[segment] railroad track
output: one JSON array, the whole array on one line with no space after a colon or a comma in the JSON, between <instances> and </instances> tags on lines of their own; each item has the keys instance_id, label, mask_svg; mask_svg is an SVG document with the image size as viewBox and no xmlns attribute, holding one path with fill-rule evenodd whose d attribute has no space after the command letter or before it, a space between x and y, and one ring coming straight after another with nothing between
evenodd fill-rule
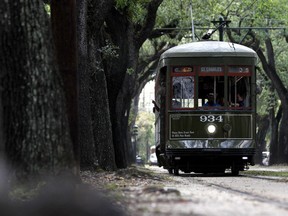
<instances>
[{"instance_id":1,"label":"railroad track","mask_svg":"<svg viewBox=\"0 0 288 216\"><path fill-rule=\"evenodd\" d=\"M251 199L261 202L267 203L271 205L272 204L275 206L288 210L288 199L287 201L283 201L281 198L275 199L277 198L267 197L264 195L258 194L251 192L244 191L219 184L211 183L206 184L208 185L218 189L226 191L230 193L233 193L245 196ZM240 175L246 178L259 179L276 182L280 181L279 180L279 179L256 176L246 175Z\"/></svg>"}]
</instances>

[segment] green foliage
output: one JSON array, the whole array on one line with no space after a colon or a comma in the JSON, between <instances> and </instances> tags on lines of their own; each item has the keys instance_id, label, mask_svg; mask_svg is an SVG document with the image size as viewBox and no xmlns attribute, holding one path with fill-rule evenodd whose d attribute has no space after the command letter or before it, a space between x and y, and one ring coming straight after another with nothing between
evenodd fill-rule
<instances>
[{"instance_id":1,"label":"green foliage","mask_svg":"<svg viewBox=\"0 0 288 216\"><path fill-rule=\"evenodd\" d=\"M146 154L147 148L146 150L147 144L149 148L148 150L149 152L150 147L155 145L154 138L154 121L155 123L154 113L143 112L139 112L138 117L137 115L136 123L138 127L138 133L137 142L139 153L142 157L142 158L146 159Z\"/></svg>"},{"instance_id":2,"label":"green foliage","mask_svg":"<svg viewBox=\"0 0 288 216\"><path fill-rule=\"evenodd\" d=\"M280 24L287 25L287 8L288 10L287 1L285 0L262 0L257 2L257 10L255 14L255 19L260 21L261 20L267 19L268 23L271 25L278 25ZM264 21L263 25L267 24L267 22L265 23ZM259 24L262 22L258 22Z\"/></svg>"},{"instance_id":3,"label":"green foliage","mask_svg":"<svg viewBox=\"0 0 288 216\"><path fill-rule=\"evenodd\" d=\"M147 12L146 9L146 5L151 1L149 0L117 0L116 3L116 8L120 11L126 12L130 18L135 24L139 23L143 23L145 17Z\"/></svg>"},{"instance_id":4,"label":"green foliage","mask_svg":"<svg viewBox=\"0 0 288 216\"><path fill-rule=\"evenodd\" d=\"M286 87L287 89L288 85L288 78L287 74L288 66L288 60L287 62L288 56L288 44L283 37L283 34L281 35L282 32L275 36L276 40L273 40L273 44L275 51L275 58L277 67L277 71L282 81Z\"/></svg>"},{"instance_id":5,"label":"green foliage","mask_svg":"<svg viewBox=\"0 0 288 216\"><path fill-rule=\"evenodd\" d=\"M191 22L190 5L192 1L193 7L193 17L196 35L200 38L209 28L215 28L215 25L210 22L213 20L219 20L220 15L231 21L229 27L288 27L288 7L287 0L258 0L254 1L248 0L217 0L213 1L209 0L164 0L158 9L155 28L164 28L175 27L178 29L173 32L174 35L163 32L163 36L145 42L141 49L140 57L146 59L154 53L159 45L163 43L167 45L191 42ZM288 88L288 78L287 74L288 68L288 30L281 29L271 30L258 29L253 31L261 43L261 47L265 50L265 40L268 36L272 39L275 58L276 69L285 87ZM271 90L271 82L262 69L262 71L257 71L257 84L262 89L261 94L257 95L257 109L258 114L263 115L273 108L277 109L280 105L277 93ZM232 32L234 38L239 42L243 40L248 30L244 29ZM218 40L218 32L216 32L211 39ZM243 42L251 40L251 37L247 36ZM259 62L258 67L261 68L261 63ZM228 40L228 38L224 36L224 40ZM140 16L144 15L139 13Z\"/></svg>"},{"instance_id":6,"label":"green foliage","mask_svg":"<svg viewBox=\"0 0 288 216\"><path fill-rule=\"evenodd\" d=\"M268 113L272 108L276 109L278 108L280 104L278 100L278 97L272 86L271 80L265 75L263 71L257 71L257 86L262 89L261 94L257 95L257 113L260 115L264 115Z\"/></svg>"},{"instance_id":7,"label":"green foliage","mask_svg":"<svg viewBox=\"0 0 288 216\"><path fill-rule=\"evenodd\" d=\"M51 14L51 8L49 4L44 4L44 5L45 10L50 17Z\"/></svg>"},{"instance_id":8,"label":"green foliage","mask_svg":"<svg viewBox=\"0 0 288 216\"><path fill-rule=\"evenodd\" d=\"M183 9L182 5L182 1L177 1L165 0L159 7L156 19L156 23L155 28L160 28L167 25L171 22L171 20L179 19L184 20L185 17L188 18L185 16L186 12L185 14L186 9ZM184 17L183 18L183 19L180 18ZM184 10L184 14L183 12Z\"/></svg>"},{"instance_id":9,"label":"green foliage","mask_svg":"<svg viewBox=\"0 0 288 216\"><path fill-rule=\"evenodd\" d=\"M132 68L127 68L126 73L129 75L131 75L136 71Z\"/></svg>"},{"instance_id":10,"label":"green foliage","mask_svg":"<svg viewBox=\"0 0 288 216\"><path fill-rule=\"evenodd\" d=\"M140 47L140 51L139 55L141 59L147 59L154 54L155 50L154 51L153 45L151 40L146 40L143 44L141 48Z\"/></svg>"},{"instance_id":11,"label":"green foliage","mask_svg":"<svg viewBox=\"0 0 288 216\"><path fill-rule=\"evenodd\" d=\"M14 185L13 186L9 192L9 197L12 199L10 200L19 201L28 201L34 198L38 195L40 190L46 185L46 182L42 181L38 181L40 182L33 182L33 185L31 182L23 183L18 183Z\"/></svg>"},{"instance_id":12,"label":"green foliage","mask_svg":"<svg viewBox=\"0 0 288 216\"><path fill-rule=\"evenodd\" d=\"M110 40L106 40L106 45L100 49L98 50L102 55L103 59L108 60L110 60L114 58L118 58L119 56L118 52L119 48L120 47L118 47L113 44L108 41Z\"/></svg>"},{"instance_id":13,"label":"green foliage","mask_svg":"<svg viewBox=\"0 0 288 216\"><path fill-rule=\"evenodd\" d=\"M242 173L255 176L265 176L280 177L288 177L288 172L280 171L259 171L249 170Z\"/></svg>"},{"instance_id":14,"label":"green foliage","mask_svg":"<svg viewBox=\"0 0 288 216\"><path fill-rule=\"evenodd\" d=\"M285 40L283 36L284 30L274 31L270 30L267 34L269 33L269 37L272 38L273 47L274 51L274 56L276 68L276 72L277 72L281 80L286 88L288 87L288 81L287 74L288 64L287 60L288 56L288 44ZM268 112L273 108L276 110L279 108L280 104L279 98L275 90L273 90L271 80L262 72L258 74L258 78L257 83L261 86L263 90L257 101L258 105L258 110L257 110L259 114L264 114ZM262 40L263 42L268 35L263 35ZM265 47L264 43L261 47Z\"/></svg>"}]
</instances>

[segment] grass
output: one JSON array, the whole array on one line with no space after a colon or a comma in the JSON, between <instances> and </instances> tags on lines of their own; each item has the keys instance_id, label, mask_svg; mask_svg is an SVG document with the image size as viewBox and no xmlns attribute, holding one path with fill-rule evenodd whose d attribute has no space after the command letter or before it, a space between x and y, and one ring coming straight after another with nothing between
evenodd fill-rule
<instances>
[{"instance_id":1,"label":"grass","mask_svg":"<svg viewBox=\"0 0 288 216\"><path fill-rule=\"evenodd\" d=\"M288 177L288 172L284 171L264 171L258 170L260 171L254 170L249 170L242 173L255 176L262 176L277 177Z\"/></svg>"},{"instance_id":2,"label":"grass","mask_svg":"<svg viewBox=\"0 0 288 216\"><path fill-rule=\"evenodd\" d=\"M20 184L21 183L12 186L9 191L9 198L10 196L11 200L24 201L30 200L36 197L43 186L45 186L46 182L42 182L44 181L36 183L34 185L30 183L29 184L24 183Z\"/></svg>"}]
</instances>

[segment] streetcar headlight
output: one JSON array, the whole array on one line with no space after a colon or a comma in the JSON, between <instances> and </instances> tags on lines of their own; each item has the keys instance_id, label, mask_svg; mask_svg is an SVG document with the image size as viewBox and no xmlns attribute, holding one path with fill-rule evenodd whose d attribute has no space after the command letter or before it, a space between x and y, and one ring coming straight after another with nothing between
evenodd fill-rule
<instances>
[{"instance_id":1,"label":"streetcar headlight","mask_svg":"<svg viewBox=\"0 0 288 216\"><path fill-rule=\"evenodd\" d=\"M207 132L210 134L214 134L216 131L216 126L213 124L211 124L207 126Z\"/></svg>"}]
</instances>

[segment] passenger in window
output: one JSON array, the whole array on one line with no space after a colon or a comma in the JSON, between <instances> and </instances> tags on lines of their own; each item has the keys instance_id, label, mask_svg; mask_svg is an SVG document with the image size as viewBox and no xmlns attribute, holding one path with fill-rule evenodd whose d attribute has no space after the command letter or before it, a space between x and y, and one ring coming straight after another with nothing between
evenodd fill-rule
<instances>
[{"instance_id":1,"label":"passenger in window","mask_svg":"<svg viewBox=\"0 0 288 216\"><path fill-rule=\"evenodd\" d=\"M237 94L237 100L236 107L243 107L244 105L244 97L239 94Z\"/></svg>"},{"instance_id":2,"label":"passenger in window","mask_svg":"<svg viewBox=\"0 0 288 216\"><path fill-rule=\"evenodd\" d=\"M173 77L173 90L172 107L175 108L181 108L181 102L179 101L182 97L183 96L182 94L183 90L182 87L181 82L178 82L181 77Z\"/></svg>"},{"instance_id":3,"label":"passenger in window","mask_svg":"<svg viewBox=\"0 0 288 216\"><path fill-rule=\"evenodd\" d=\"M241 107L245 106L244 105L244 100L243 96L242 96L239 94L237 94L237 102L236 106Z\"/></svg>"},{"instance_id":4,"label":"passenger in window","mask_svg":"<svg viewBox=\"0 0 288 216\"><path fill-rule=\"evenodd\" d=\"M219 105L221 106L225 106L225 101L224 97L220 97L218 101Z\"/></svg>"},{"instance_id":5,"label":"passenger in window","mask_svg":"<svg viewBox=\"0 0 288 216\"><path fill-rule=\"evenodd\" d=\"M217 106L221 106L221 105L217 103L214 99L215 99L214 96L214 94L213 93L209 93L207 97L208 99L208 100L204 105L204 107L207 106L205 107L209 106L213 106L213 107Z\"/></svg>"},{"instance_id":6,"label":"passenger in window","mask_svg":"<svg viewBox=\"0 0 288 216\"><path fill-rule=\"evenodd\" d=\"M236 97L236 103L231 103L229 104L233 107L243 107L244 105L244 97L239 94L237 94Z\"/></svg>"},{"instance_id":7,"label":"passenger in window","mask_svg":"<svg viewBox=\"0 0 288 216\"><path fill-rule=\"evenodd\" d=\"M175 108L181 108L181 102L176 99L173 98L172 101L172 107Z\"/></svg>"}]
</instances>

